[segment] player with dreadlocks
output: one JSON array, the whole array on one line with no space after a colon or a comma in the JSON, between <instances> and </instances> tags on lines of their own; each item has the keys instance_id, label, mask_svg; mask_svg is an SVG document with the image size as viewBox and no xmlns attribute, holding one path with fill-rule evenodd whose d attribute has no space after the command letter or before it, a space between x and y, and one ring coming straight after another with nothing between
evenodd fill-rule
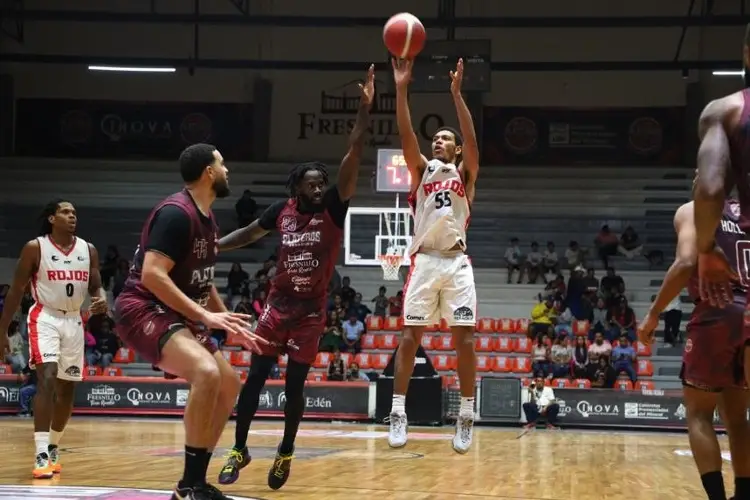
<instances>
[{"instance_id":1,"label":"player with dreadlocks","mask_svg":"<svg viewBox=\"0 0 750 500\"><path fill-rule=\"evenodd\" d=\"M361 156L369 123L369 113L374 95L374 67L370 66L365 83L360 85L361 98L357 118L349 139L349 148L341 163L336 184L329 187L326 166L318 162L302 163L291 170L288 181L289 198L272 204L256 221L222 238L219 242L220 251L240 248L257 240L275 229L281 234L281 248L278 255L278 266L265 307L259 319L256 334L269 342L260 347L260 353L252 355L249 375L240 394L237 410L235 443L219 476L220 484L234 483L238 478L240 470L251 461L246 444L249 428L259 404L259 396L273 367L282 353L289 354L285 382L285 427L283 437L268 475L268 486L273 489L282 488L289 476L295 438L303 415L305 404L303 392L308 373L318 351L319 339L323 332L326 319L327 288L334 270L343 235L344 222L350 200L355 193Z\"/></svg>"},{"instance_id":2,"label":"player with dreadlocks","mask_svg":"<svg viewBox=\"0 0 750 500\"><path fill-rule=\"evenodd\" d=\"M72 412L75 383L82 380L85 348L84 333L81 317L81 307L88 293L92 298L90 310L92 314L104 313L107 309L106 297L101 283L98 254L94 246L75 235L77 219L76 210L70 202L59 199L49 203L42 212L40 236L26 243L22 250L0 320L0 354L4 353L8 345L7 330L19 307L26 288L30 284L35 303L28 313L30 365L37 373L37 391L34 401L34 439L36 447L36 458L32 474L35 479L48 479L60 471L58 444Z\"/></svg>"}]
</instances>

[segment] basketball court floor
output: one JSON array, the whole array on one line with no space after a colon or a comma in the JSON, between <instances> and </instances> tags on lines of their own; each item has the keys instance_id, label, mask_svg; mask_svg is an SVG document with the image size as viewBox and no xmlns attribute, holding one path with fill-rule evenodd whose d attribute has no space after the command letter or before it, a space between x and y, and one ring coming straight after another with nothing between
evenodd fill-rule
<instances>
[{"instance_id":1,"label":"basketball court floor","mask_svg":"<svg viewBox=\"0 0 750 500\"><path fill-rule=\"evenodd\" d=\"M705 499L685 434L602 432L571 430L537 430L519 438L519 429L478 427L471 452L458 456L450 447L451 428L411 428L409 444L402 450L390 450L385 439L385 427L372 425L303 423L288 484L276 493L266 487L266 475L282 432L282 422L256 422L248 442L254 459L235 484L224 488L224 492L239 499L326 499L481 500L485 499L528 500L610 500ZM182 471L183 426L179 420L130 420L74 417L61 443L63 472L53 480L35 481L30 478L33 455L32 421L8 417L0 421L0 499L44 500L48 499L165 500ZM226 429L209 472L211 481L216 479L224 450L233 444L234 423ZM730 462L724 464L728 493L733 491ZM726 439L721 438L723 450L728 450Z\"/></svg>"}]
</instances>

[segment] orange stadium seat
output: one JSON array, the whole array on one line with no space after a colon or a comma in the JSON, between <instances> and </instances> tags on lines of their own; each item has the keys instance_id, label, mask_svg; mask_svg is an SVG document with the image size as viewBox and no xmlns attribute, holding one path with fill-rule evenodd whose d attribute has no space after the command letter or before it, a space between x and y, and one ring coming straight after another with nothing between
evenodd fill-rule
<instances>
[{"instance_id":1,"label":"orange stadium seat","mask_svg":"<svg viewBox=\"0 0 750 500\"><path fill-rule=\"evenodd\" d=\"M315 360L313 364L314 368L327 368L332 358L332 354L328 352L318 352Z\"/></svg>"},{"instance_id":2,"label":"orange stadium seat","mask_svg":"<svg viewBox=\"0 0 750 500\"><path fill-rule=\"evenodd\" d=\"M531 379L529 378L522 378L520 379L522 387L529 387L531 383Z\"/></svg>"},{"instance_id":3,"label":"orange stadium seat","mask_svg":"<svg viewBox=\"0 0 750 500\"><path fill-rule=\"evenodd\" d=\"M589 321L585 320L578 320L573 323L573 331L574 335L579 336L587 336L589 332L590 325Z\"/></svg>"},{"instance_id":4,"label":"orange stadium seat","mask_svg":"<svg viewBox=\"0 0 750 500\"><path fill-rule=\"evenodd\" d=\"M385 319L383 326L383 330L390 331L400 331L402 328L402 319L403 318L399 317L390 316Z\"/></svg>"},{"instance_id":5,"label":"orange stadium seat","mask_svg":"<svg viewBox=\"0 0 750 500\"><path fill-rule=\"evenodd\" d=\"M422 347L426 350L430 350L434 349L435 341L435 336L426 334L422 336L421 343Z\"/></svg>"},{"instance_id":6,"label":"orange stadium seat","mask_svg":"<svg viewBox=\"0 0 750 500\"><path fill-rule=\"evenodd\" d=\"M489 318L485 317L479 319L476 326L476 330L481 333L494 333L495 331L496 323L494 318Z\"/></svg>"},{"instance_id":7,"label":"orange stadium seat","mask_svg":"<svg viewBox=\"0 0 750 500\"><path fill-rule=\"evenodd\" d=\"M439 354L432 357L433 366L434 366L436 370L441 371L451 370L455 369L456 365L456 357L452 355L444 354Z\"/></svg>"},{"instance_id":8,"label":"orange stadium seat","mask_svg":"<svg viewBox=\"0 0 750 500\"><path fill-rule=\"evenodd\" d=\"M512 359L504 356L498 356L493 358L492 370L497 373L508 373L512 371Z\"/></svg>"},{"instance_id":9,"label":"orange stadium seat","mask_svg":"<svg viewBox=\"0 0 750 500\"><path fill-rule=\"evenodd\" d=\"M81 319L84 326L87 325L90 315L89 311L84 311L82 312L81 313Z\"/></svg>"},{"instance_id":10,"label":"orange stadium seat","mask_svg":"<svg viewBox=\"0 0 750 500\"><path fill-rule=\"evenodd\" d=\"M359 365L360 369L364 370L366 369L370 369L372 365L371 360L371 355L367 353L359 353L354 357L354 361Z\"/></svg>"},{"instance_id":11,"label":"orange stadium seat","mask_svg":"<svg viewBox=\"0 0 750 500\"><path fill-rule=\"evenodd\" d=\"M532 340L527 337L518 338L514 344L514 352L520 353L524 353L529 354L532 350L533 344Z\"/></svg>"},{"instance_id":12,"label":"orange stadium seat","mask_svg":"<svg viewBox=\"0 0 750 500\"><path fill-rule=\"evenodd\" d=\"M495 343L495 351L502 353L508 353L512 352L515 345L515 339L507 336L500 336Z\"/></svg>"},{"instance_id":13,"label":"orange stadium seat","mask_svg":"<svg viewBox=\"0 0 750 500\"><path fill-rule=\"evenodd\" d=\"M515 333L520 334L524 334L525 336L528 332L529 324L529 320L524 318L522 319L518 319L515 324Z\"/></svg>"},{"instance_id":14,"label":"orange stadium seat","mask_svg":"<svg viewBox=\"0 0 750 500\"><path fill-rule=\"evenodd\" d=\"M487 372L492 371L492 358L488 356L484 355L476 356L476 370L480 372Z\"/></svg>"},{"instance_id":15,"label":"orange stadium seat","mask_svg":"<svg viewBox=\"0 0 750 500\"><path fill-rule=\"evenodd\" d=\"M455 375L448 375L442 377L443 381L443 386L446 387L456 386L459 384L458 377Z\"/></svg>"},{"instance_id":16,"label":"orange stadium seat","mask_svg":"<svg viewBox=\"0 0 750 500\"><path fill-rule=\"evenodd\" d=\"M446 335L441 335L436 338L436 342L435 349L440 350L454 350L454 343L452 335L448 334Z\"/></svg>"},{"instance_id":17,"label":"orange stadium seat","mask_svg":"<svg viewBox=\"0 0 750 500\"><path fill-rule=\"evenodd\" d=\"M390 359L391 355L390 353L380 353L371 355L371 369L382 370L387 366Z\"/></svg>"},{"instance_id":18,"label":"orange stadium seat","mask_svg":"<svg viewBox=\"0 0 750 500\"><path fill-rule=\"evenodd\" d=\"M105 376L109 376L113 377L118 376L122 376L122 370L119 368L111 366L108 367L104 369L103 370L103 375Z\"/></svg>"},{"instance_id":19,"label":"orange stadium seat","mask_svg":"<svg viewBox=\"0 0 750 500\"><path fill-rule=\"evenodd\" d=\"M636 351L638 356L643 356L648 357L652 355L652 350L650 345L637 341L635 344Z\"/></svg>"},{"instance_id":20,"label":"orange stadium seat","mask_svg":"<svg viewBox=\"0 0 750 500\"><path fill-rule=\"evenodd\" d=\"M556 388L569 388L573 385L572 384L571 380L563 378L557 378L552 380L552 386Z\"/></svg>"},{"instance_id":21,"label":"orange stadium seat","mask_svg":"<svg viewBox=\"0 0 750 500\"><path fill-rule=\"evenodd\" d=\"M441 319L440 324L440 331L444 333L450 333L450 327L445 319Z\"/></svg>"},{"instance_id":22,"label":"orange stadium seat","mask_svg":"<svg viewBox=\"0 0 750 500\"><path fill-rule=\"evenodd\" d=\"M307 380L310 381L314 381L319 382L327 380L327 374L323 372L312 371L308 373Z\"/></svg>"},{"instance_id":23,"label":"orange stadium seat","mask_svg":"<svg viewBox=\"0 0 750 500\"><path fill-rule=\"evenodd\" d=\"M434 324L430 325L427 325L424 329L425 332L429 332L433 333L441 331L440 330L440 325L438 324Z\"/></svg>"},{"instance_id":24,"label":"orange stadium seat","mask_svg":"<svg viewBox=\"0 0 750 500\"><path fill-rule=\"evenodd\" d=\"M379 335L378 340L378 348L383 349L391 350L395 349L398 345L399 341L397 335L391 333Z\"/></svg>"},{"instance_id":25,"label":"orange stadium seat","mask_svg":"<svg viewBox=\"0 0 750 500\"><path fill-rule=\"evenodd\" d=\"M231 357L230 361L233 366L249 367L251 364L251 360L252 352L244 350L240 350L238 351L234 351L231 353Z\"/></svg>"},{"instance_id":26,"label":"orange stadium seat","mask_svg":"<svg viewBox=\"0 0 750 500\"><path fill-rule=\"evenodd\" d=\"M352 353L344 352L345 353L341 353L341 358L347 368L353 359L353 355Z\"/></svg>"},{"instance_id":27,"label":"orange stadium seat","mask_svg":"<svg viewBox=\"0 0 750 500\"><path fill-rule=\"evenodd\" d=\"M530 373L532 369L531 363L531 359L528 357L515 357L514 360L513 373Z\"/></svg>"},{"instance_id":28,"label":"orange stadium seat","mask_svg":"<svg viewBox=\"0 0 750 500\"><path fill-rule=\"evenodd\" d=\"M84 378L88 377L97 376L101 376L102 372L102 371L101 367L97 366L86 366L84 370Z\"/></svg>"},{"instance_id":29,"label":"orange stadium seat","mask_svg":"<svg viewBox=\"0 0 750 500\"><path fill-rule=\"evenodd\" d=\"M641 391L646 390L653 390L655 389L655 385L653 381L637 381L635 385L635 390Z\"/></svg>"},{"instance_id":30,"label":"orange stadium seat","mask_svg":"<svg viewBox=\"0 0 750 500\"><path fill-rule=\"evenodd\" d=\"M377 331L382 330L383 326L383 317L373 315L369 315L366 319L366 326L368 331Z\"/></svg>"},{"instance_id":31,"label":"orange stadium seat","mask_svg":"<svg viewBox=\"0 0 750 500\"><path fill-rule=\"evenodd\" d=\"M248 376L248 371L246 370L235 369L235 371L238 375L241 381L244 382L245 382Z\"/></svg>"},{"instance_id":32,"label":"orange stadium seat","mask_svg":"<svg viewBox=\"0 0 750 500\"><path fill-rule=\"evenodd\" d=\"M241 337L240 336L227 333L226 341L225 344L226 346L235 347L242 347L243 345L241 341Z\"/></svg>"},{"instance_id":33,"label":"orange stadium seat","mask_svg":"<svg viewBox=\"0 0 750 500\"><path fill-rule=\"evenodd\" d=\"M650 360L639 359L637 362L637 375L640 376L649 376L647 377L653 376L654 372L653 365Z\"/></svg>"},{"instance_id":34,"label":"orange stadium seat","mask_svg":"<svg viewBox=\"0 0 750 500\"><path fill-rule=\"evenodd\" d=\"M496 329L497 333L501 333L510 334L515 333L516 323L514 319L508 318L500 318L496 320Z\"/></svg>"},{"instance_id":35,"label":"orange stadium seat","mask_svg":"<svg viewBox=\"0 0 750 500\"><path fill-rule=\"evenodd\" d=\"M12 374L12 369L11 365L7 364L0 364L0 374Z\"/></svg>"},{"instance_id":36,"label":"orange stadium seat","mask_svg":"<svg viewBox=\"0 0 750 500\"><path fill-rule=\"evenodd\" d=\"M135 361L135 352L131 349L124 347L119 349L114 357L113 361L117 363L128 364L126 363L131 363Z\"/></svg>"},{"instance_id":37,"label":"orange stadium seat","mask_svg":"<svg viewBox=\"0 0 750 500\"><path fill-rule=\"evenodd\" d=\"M373 349L377 349L378 343L377 339L380 335L370 334L366 334L361 337L360 341L362 349L372 350Z\"/></svg>"},{"instance_id":38,"label":"orange stadium seat","mask_svg":"<svg viewBox=\"0 0 750 500\"><path fill-rule=\"evenodd\" d=\"M633 389L633 383L628 379L617 379L616 383L615 384L615 388L619 388L621 390L628 390L628 391Z\"/></svg>"},{"instance_id":39,"label":"orange stadium seat","mask_svg":"<svg viewBox=\"0 0 750 500\"><path fill-rule=\"evenodd\" d=\"M288 355L286 354L284 354L279 356L278 361L279 367L282 368L286 367L288 364Z\"/></svg>"},{"instance_id":40,"label":"orange stadium seat","mask_svg":"<svg viewBox=\"0 0 750 500\"><path fill-rule=\"evenodd\" d=\"M478 352L492 352L495 347L495 339L488 335L479 335L475 337L475 350Z\"/></svg>"},{"instance_id":41,"label":"orange stadium seat","mask_svg":"<svg viewBox=\"0 0 750 500\"><path fill-rule=\"evenodd\" d=\"M220 351L225 360L231 363L231 359L232 353L234 351L226 350L222 350Z\"/></svg>"},{"instance_id":42,"label":"orange stadium seat","mask_svg":"<svg viewBox=\"0 0 750 500\"><path fill-rule=\"evenodd\" d=\"M591 384L590 380L586 379L576 379L572 381L572 387L577 388L585 389L591 388Z\"/></svg>"}]
</instances>

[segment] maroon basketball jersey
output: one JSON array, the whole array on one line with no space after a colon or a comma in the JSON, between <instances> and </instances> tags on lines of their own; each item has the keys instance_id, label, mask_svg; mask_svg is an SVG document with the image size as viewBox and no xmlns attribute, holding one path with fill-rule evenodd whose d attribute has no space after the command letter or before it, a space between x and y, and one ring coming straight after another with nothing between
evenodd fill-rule
<instances>
[{"instance_id":1,"label":"maroon basketball jersey","mask_svg":"<svg viewBox=\"0 0 750 500\"><path fill-rule=\"evenodd\" d=\"M202 215L188 191L185 189L170 196L157 205L150 213L143 227L140 240L140 244L136 251L124 291L135 292L139 295L158 300L141 282L141 274L144 256L142 249L146 247L154 217L161 208L168 205L173 205L182 209L191 218L190 233L184 236L190 247L191 251L186 253L185 258L176 262L169 275L177 287L191 299L205 307L208 302L209 293L214 280L215 266L218 250L218 227L212 212L208 217L209 221L205 221L206 217Z\"/></svg>"},{"instance_id":2,"label":"maroon basketball jersey","mask_svg":"<svg viewBox=\"0 0 750 500\"><path fill-rule=\"evenodd\" d=\"M319 312L326 305L328 285L331 279L341 246L343 230L338 227L327 210L314 213L303 213L298 210L296 199L289 199L286 203L276 219L276 227L281 236L281 242L276 273L272 281L268 302L282 311L305 313Z\"/></svg>"},{"instance_id":3,"label":"maroon basketball jersey","mask_svg":"<svg viewBox=\"0 0 750 500\"><path fill-rule=\"evenodd\" d=\"M740 277L741 282L735 285L735 291L744 295L750 283L750 276L748 272L750 265L750 241L745 240L745 234L741 226L741 220L745 220L740 213L740 206L738 200L730 199L725 202L720 224L716 231L715 241L725 254L733 268ZM688 288L691 298L695 300L700 297L697 271L695 271L689 282Z\"/></svg>"},{"instance_id":4,"label":"maroon basketball jersey","mask_svg":"<svg viewBox=\"0 0 750 500\"><path fill-rule=\"evenodd\" d=\"M741 92L743 100L743 106L739 123L736 129L729 136L730 153L731 167L743 216L743 230L750 231L750 88L746 88Z\"/></svg>"}]
</instances>

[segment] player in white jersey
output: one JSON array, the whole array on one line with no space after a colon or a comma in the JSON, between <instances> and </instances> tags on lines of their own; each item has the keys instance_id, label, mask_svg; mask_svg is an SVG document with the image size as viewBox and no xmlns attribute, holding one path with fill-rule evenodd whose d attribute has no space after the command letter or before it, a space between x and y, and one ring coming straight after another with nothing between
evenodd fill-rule
<instances>
[{"instance_id":1,"label":"player in white jersey","mask_svg":"<svg viewBox=\"0 0 750 500\"><path fill-rule=\"evenodd\" d=\"M30 367L37 372L37 393L33 402L36 455L33 477L37 479L51 478L60 471L58 444L72 412L75 383L82 380L85 347L81 307L88 293L92 298L90 310L92 314L101 314L107 310L105 293L102 288L97 250L92 245L75 236L77 218L75 208L68 201L56 200L47 205L43 213L41 236L26 243L21 252L11 287L6 297L5 306L0 317L0 353L7 347L7 329L19 306L26 287L30 285L35 302L28 314Z\"/></svg>"},{"instance_id":2,"label":"player in white jersey","mask_svg":"<svg viewBox=\"0 0 750 500\"><path fill-rule=\"evenodd\" d=\"M396 354L393 401L390 417L389 443L393 448L406 445L408 421L405 409L406 395L424 328L445 319L450 327L457 353L461 403L452 445L455 451L466 454L472 442L474 413L475 367L474 338L477 302L472 264L465 252L467 247L466 231L470 217L470 206L474 197L479 158L477 141L471 114L461 94L461 83L463 75L463 61L459 60L455 72L451 72L451 90L462 134L449 127L440 127L432 138L432 159L428 160L421 154L417 138L412 127L407 95L413 61L393 60L396 89L396 108L398 125L404 157L411 175L410 197L414 219L414 234L410 249L411 265L404 289L403 308L403 336Z\"/></svg>"}]
</instances>

